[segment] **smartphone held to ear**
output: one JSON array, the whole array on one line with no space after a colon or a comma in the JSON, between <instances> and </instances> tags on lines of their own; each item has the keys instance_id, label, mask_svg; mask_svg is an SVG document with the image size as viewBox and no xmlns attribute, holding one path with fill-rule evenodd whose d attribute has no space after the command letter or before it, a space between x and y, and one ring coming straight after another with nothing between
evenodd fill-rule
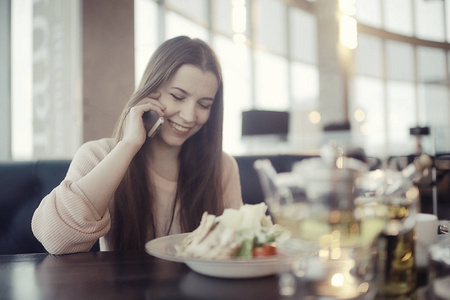
<instances>
[{"instance_id":1,"label":"smartphone held to ear","mask_svg":"<svg viewBox=\"0 0 450 300\"><path fill-rule=\"evenodd\" d=\"M164 122L164 121L163 117L160 117L155 111L151 110L143 114L143 117L144 123L147 133L148 137L151 138L155 135L161 126Z\"/></svg>"}]
</instances>

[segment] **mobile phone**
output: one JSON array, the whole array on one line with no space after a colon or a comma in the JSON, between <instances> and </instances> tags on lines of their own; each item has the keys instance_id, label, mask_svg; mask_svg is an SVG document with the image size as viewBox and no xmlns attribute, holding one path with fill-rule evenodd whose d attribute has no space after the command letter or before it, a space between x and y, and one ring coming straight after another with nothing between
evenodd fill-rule
<instances>
[{"instance_id":1,"label":"mobile phone","mask_svg":"<svg viewBox=\"0 0 450 300\"><path fill-rule=\"evenodd\" d=\"M147 137L151 138L155 135L164 122L164 121L163 117L160 117L155 111L151 110L149 111L144 113L143 118L145 127L147 132Z\"/></svg>"}]
</instances>

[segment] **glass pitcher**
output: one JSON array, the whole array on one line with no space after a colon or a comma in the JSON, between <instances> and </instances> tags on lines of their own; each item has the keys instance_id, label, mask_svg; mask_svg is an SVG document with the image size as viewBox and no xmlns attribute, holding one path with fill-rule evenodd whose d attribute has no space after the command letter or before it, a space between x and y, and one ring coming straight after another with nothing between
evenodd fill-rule
<instances>
[{"instance_id":1,"label":"glass pitcher","mask_svg":"<svg viewBox=\"0 0 450 300\"><path fill-rule=\"evenodd\" d=\"M289 238L279 245L281 251L297 257L303 262L296 265L310 266L302 274L302 280L306 281L304 294L317 299L374 299L377 289L376 265L377 253L375 240L386 224L387 218L387 208L378 202L376 197L359 197L358 178L368 172L368 167L361 161L341 156L334 159L323 157L306 159L294 165L291 173L277 173L268 160L257 160L254 166L259 176L267 204L275 222L289 230Z\"/></svg>"}]
</instances>

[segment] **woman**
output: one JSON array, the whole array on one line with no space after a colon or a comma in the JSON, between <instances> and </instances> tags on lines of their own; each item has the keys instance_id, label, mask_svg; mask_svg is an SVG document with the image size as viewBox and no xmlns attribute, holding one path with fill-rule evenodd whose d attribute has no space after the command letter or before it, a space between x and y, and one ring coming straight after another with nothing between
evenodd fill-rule
<instances>
[{"instance_id":1,"label":"woman","mask_svg":"<svg viewBox=\"0 0 450 300\"><path fill-rule=\"evenodd\" d=\"M87 142L78 150L62 183L43 199L33 216L32 227L34 234L50 253L58 254L88 251L100 237L100 249L122 251L143 250L148 240L165 235L193 231L199 224L204 211L219 215L225 207L236 208L242 205L241 189L237 164L234 158L222 152L223 92L222 76L219 63L212 49L202 41L185 37L178 37L167 41L158 48L150 60L139 87L125 107L114 131L113 137ZM154 137L149 138L144 118L151 109L164 119L164 123Z\"/></svg>"}]
</instances>

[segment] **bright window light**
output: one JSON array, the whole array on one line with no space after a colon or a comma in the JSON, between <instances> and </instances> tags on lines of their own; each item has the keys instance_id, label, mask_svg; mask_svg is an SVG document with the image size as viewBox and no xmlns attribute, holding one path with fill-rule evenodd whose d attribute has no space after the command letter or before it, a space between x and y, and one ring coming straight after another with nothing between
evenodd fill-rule
<instances>
[{"instance_id":1,"label":"bright window light","mask_svg":"<svg viewBox=\"0 0 450 300\"><path fill-rule=\"evenodd\" d=\"M339 7L341 12L345 14L350 16L354 16L356 13L356 0L340 0L339 3Z\"/></svg>"},{"instance_id":2,"label":"bright window light","mask_svg":"<svg viewBox=\"0 0 450 300\"><path fill-rule=\"evenodd\" d=\"M342 15L340 18L340 40L341 44L348 48L353 49L357 48L357 22L355 18L347 15Z\"/></svg>"},{"instance_id":3,"label":"bright window light","mask_svg":"<svg viewBox=\"0 0 450 300\"><path fill-rule=\"evenodd\" d=\"M365 119L365 112L361 109L356 109L354 113L354 117L357 122L363 122Z\"/></svg>"},{"instance_id":4,"label":"bright window light","mask_svg":"<svg viewBox=\"0 0 450 300\"><path fill-rule=\"evenodd\" d=\"M321 115L317 110L316 112L315 110L310 112L308 117L309 117L310 122L314 124L318 124L321 120Z\"/></svg>"},{"instance_id":5,"label":"bright window light","mask_svg":"<svg viewBox=\"0 0 450 300\"><path fill-rule=\"evenodd\" d=\"M11 95L12 123L11 127L12 147L12 158L15 160L26 160L31 158L33 154L33 130L32 81L32 18L33 14L32 9L32 3L28 1L12 1L11 5L11 32L11 45L12 51L11 60Z\"/></svg>"}]
</instances>

